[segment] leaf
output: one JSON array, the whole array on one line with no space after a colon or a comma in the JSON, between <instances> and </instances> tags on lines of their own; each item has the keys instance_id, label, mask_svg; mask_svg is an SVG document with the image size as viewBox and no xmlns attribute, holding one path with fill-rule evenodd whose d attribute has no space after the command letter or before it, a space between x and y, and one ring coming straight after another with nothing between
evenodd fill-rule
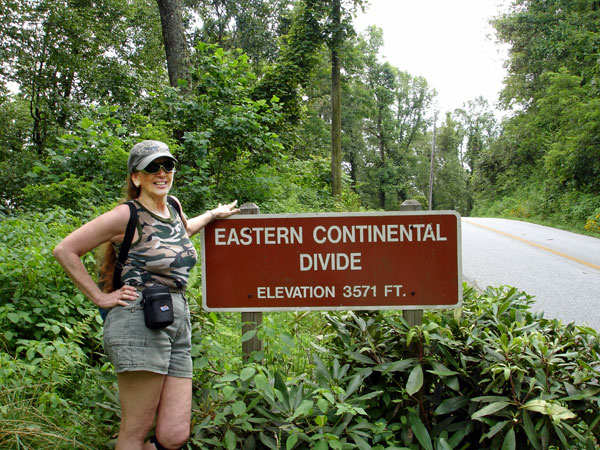
<instances>
[{"instance_id":1,"label":"leaf","mask_svg":"<svg viewBox=\"0 0 600 450\"><path fill-rule=\"evenodd\" d=\"M245 381L253 377L257 370L252 367L245 367L240 374L240 379L243 381Z\"/></svg>"},{"instance_id":2,"label":"leaf","mask_svg":"<svg viewBox=\"0 0 600 450\"><path fill-rule=\"evenodd\" d=\"M254 378L254 382L256 386L257 389L262 390L266 389L269 385L269 383L267 378L264 374L258 373Z\"/></svg>"},{"instance_id":3,"label":"leaf","mask_svg":"<svg viewBox=\"0 0 600 450\"><path fill-rule=\"evenodd\" d=\"M238 379L240 377L236 374L232 373L227 373L221 377L216 381L219 383L224 383L234 381Z\"/></svg>"},{"instance_id":4,"label":"leaf","mask_svg":"<svg viewBox=\"0 0 600 450\"><path fill-rule=\"evenodd\" d=\"M489 354L495 358L496 360L504 362L506 359L504 356L497 352L493 350L488 347L485 347L484 350Z\"/></svg>"},{"instance_id":5,"label":"leaf","mask_svg":"<svg viewBox=\"0 0 600 450\"><path fill-rule=\"evenodd\" d=\"M322 361L316 353L313 354L313 359L315 363L316 367L316 372L328 380L331 380L331 376L329 372L325 366Z\"/></svg>"},{"instance_id":6,"label":"leaf","mask_svg":"<svg viewBox=\"0 0 600 450\"><path fill-rule=\"evenodd\" d=\"M436 450L452 450L452 447L447 443L445 439L441 438L440 438L436 447Z\"/></svg>"},{"instance_id":7,"label":"leaf","mask_svg":"<svg viewBox=\"0 0 600 450\"><path fill-rule=\"evenodd\" d=\"M413 395L420 390L423 384L423 372L421 366L417 365L412 370L407 381L406 389L408 394L412 396Z\"/></svg>"},{"instance_id":8,"label":"leaf","mask_svg":"<svg viewBox=\"0 0 600 450\"><path fill-rule=\"evenodd\" d=\"M508 424L511 422L509 421L501 421L492 426L488 432L481 437L483 438L479 441L483 441L484 438L489 439L493 437L499 432Z\"/></svg>"},{"instance_id":9,"label":"leaf","mask_svg":"<svg viewBox=\"0 0 600 450\"><path fill-rule=\"evenodd\" d=\"M232 410L235 416L238 417L246 412L246 404L242 401L241 400L236 402L232 405Z\"/></svg>"},{"instance_id":10,"label":"leaf","mask_svg":"<svg viewBox=\"0 0 600 450\"><path fill-rule=\"evenodd\" d=\"M522 410L523 423L523 427L525 431L529 441L530 445L536 450L541 450L541 444L532 421L527 410Z\"/></svg>"},{"instance_id":11,"label":"leaf","mask_svg":"<svg viewBox=\"0 0 600 450\"><path fill-rule=\"evenodd\" d=\"M287 387L280 372L278 370L274 376L275 381L273 386L281 393L282 397L283 404L286 409L290 409L289 395Z\"/></svg>"},{"instance_id":12,"label":"leaf","mask_svg":"<svg viewBox=\"0 0 600 450\"><path fill-rule=\"evenodd\" d=\"M412 413L409 416L409 420L411 427L411 429L419 442L426 450L433 450L430 436L425 426L422 422L419 417Z\"/></svg>"},{"instance_id":13,"label":"leaf","mask_svg":"<svg viewBox=\"0 0 600 450\"><path fill-rule=\"evenodd\" d=\"M568 409L562 406L555 402L548 401L539 399L535 399L529 401L521 407L527 410L532 411L551 416L553 420L564 420L571 419L576 417L576 415Z\"/></svg>"},{"instance_id":14,"label":"leaf","mask_svg":"<svg viewBox=\"0 0 600 450\"><path fill-rule=\"evenodd\" d=\"M228 429L225 435L225 440L226 448L229 450L235 450L236 448L237 441L237 437L235 433L230 429Z\"/></svg>"},{"instance_id":15,"label":"leaf","mask_svg":"<svg viewBox=\"0 0 600 450\"><path fill-rule=\"evenodd\" d=\"M276 441L270 437L261 432L260 434L259 432L259 438L262 443L269 448L273 450L278 450L278 446Z\"/></svg>"},{"instance_id":16,"label":"leaf","mask_svg":"<svg viewBox=\"0 0 600 450\"><path fill-rule=\"evenodd\" d=\"M256 335L257 331L258 330L250 330L243 334L243 335L241 339L241 342L245 342L251 339Z\"/></svg>"},{"instance_id":17,"label":"leaf","mask_svg":"<svg viewBox=\"0 0 600 450\"><path fill-rule=\"evenodd\" d=\"M324 427L328 420L327 416L325 415L320 415L316 417L315 418L315 423L320 427Z\"/></svg>"},{"instance_id":18,"label":"leaf","mask_svg":"<svg viewBox=\"0 0 600 450\"><path fill-rule=\"evenodd\" d=\"M350 433L350 435L354 441L357 447L361 450L371 450L372 447L368 444L368 442L359 436L355 433Z\"/></svg>"},{"instance_id":19,"label":"leaf","mask_svg":"<svg viewBox=\"0 0 600 450\"><path fill-rule=\"evenodd\" d=\"M372 364L372 365L376 364L375 361L368 357L360 353L356 352L347 352L347 354L356 360L363 363L368 364Z\"/></svg>"},{"instance_id":20,"label":"leaf","mask_svg":"<svg viewBox=\"0 0 600 450\"><path fill-rule=\"evenodd\" d=\"M228 400L230 396L231 397L235 391L235 388L231 386L227 385L229 386L225 386L222 391L223 393L224 399Z\"/></svg>"},{"instance_id":21,"label":"leaf","mask_svg":"<svg viewBox=\"0 0 600 450\"><path fill-rule=\"evenodd\" d=\"M511 428L506 435L502 446L502 450L515 450L516 448L516 440L515 435L514 428Z\"/></svg>"},{"instance_id":22,"label":"leaf","mask_svg":"<svg viewBox=\"0 0 600 450\"><path fill-rule=\"evenodd\" d=\"M581 400L586 399L590 397L596 396L600 391L599 387L592 386L587 388L580 391L575 390L576 392L566 397L559 399L562 401L566 401Z\"/></svg>"},{"instance_id":23,"label":"leaf","mask_svg":"<svg viewBox=\"0 0 600 450\"><path fill-rule=\"evenodd\" d=\"M298 440L298 435L296 434L291 434L286 441L286 450L290 450L294 447Z\"/></svg>"},{"instance_id":24,"label":"leaf","mask_svg":"<svg viewBox=\"0 0 600 450\"><path fill-rule=\"evenodd\" d=\"M440 363L433 363L434 367L434 370L429 370L427 371L431 373L442 377L446 377L456 375L458 375L458 372L448 369L447 367Z\"/></svg>"},{"instance_id":25,"label":"leaf","mask_svg":"<svg viewBox=\"0 0 600 450\"><path fill-rule=\"evenodd\" d=\"M439 406L436 409L434 413L436 415L441 415L450 413L457 410L466 405L471 401L468 397L460 396L456 397L448 398L441 402Z\"/></svg>"},{"instance_id":26,"label":"leaf","mask_svg":"<svg viewBox=\"0 0 600 450\"><path fill-rule=\"evenodd\" d=\"M415 363L415 359L407 359L395 361L386 365L377 366L380 368L383 368L383 374L387 374L387 373L399 371L403 371L409 368ZM379 370L376 367L375 370Z\"/></svg>"},{"instance_id":27,"label":"leaf","mask_svg":"<svg viewBox=\"0 0 600 450\"><path fill-rule=\"evenodd\" d=\"M293 416L288 420L291 422L301 415L305 415L309 413L313 407L313 405L314 405L312 400L303 400L300 405L294 412Z\"/></svg>"},{"instance_id":28,"label":"leaf","mask_svg":"<svg viewBox=\"0 0 600 450\"><path fill-rule=\"evenodd\" d=\"M16 313L9 312L7 315L8 319L15 324L19 322L20 318L20 315Z\"/></svg>"},{"instance_id":29,"label":"leaf","mask_svg":"<svg viewBox=\"0 0 600 450\"><path fill-rule=\"evenodd\" d=\"M511 403L502 401L500 402L495 402L488 405L472 414L471 418L475 420L481 417L487 416L495 413L503 409Z\"/></svg>"},{"instance_id":30,"label":"leaf","mask_svg":"<svg viewBox=\"0 0 600 450\"><path fill-rule=\"evenodd\" d=\"M363 378L360 374L356 374L351 380L346 388L345 393L343 400L345 400L353 394L363 382Z\"/></svg>"},{"instance_id":31,"label":"leaf","mask_svg":"<svg viewBox=\"0 0 600 450\"><path fill-rule=\"evenodd\" d=\"M327 450L328 448L328 444L326 440L322 439L315 444L314 449L315 450Z\"/></svg>"},{"instance_id":32,"label":"leaf","mask_svg":"<svg viewBox=\"0 0 600 450\"><path fill-rule=\"evenodd\" d=\"M317 401L317 405L320 411L324 414L327 412L329 403L328 402L328 401L323 398L321 398Z\"/></svg>"}]
</instances>

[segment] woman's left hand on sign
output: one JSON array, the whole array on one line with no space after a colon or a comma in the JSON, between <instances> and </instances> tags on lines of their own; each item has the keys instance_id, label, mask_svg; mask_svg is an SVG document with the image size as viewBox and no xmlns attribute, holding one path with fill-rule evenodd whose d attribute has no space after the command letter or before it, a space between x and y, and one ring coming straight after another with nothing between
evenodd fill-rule
<instances>
[{"instance_id":1,"label":"woman's left hand on sign","mask_svg":"<svg viewBox=\"0 0 600 450\"><path fill-rule=\"evenodd\" d=\"M212 212L216 218L226 218L230 216L234 215L240 212L240 208L236 208L238 202L239 201L235 200L228 204L221 205L220 202L218 207L212 210Z\"/></svg>"}]
</instances>

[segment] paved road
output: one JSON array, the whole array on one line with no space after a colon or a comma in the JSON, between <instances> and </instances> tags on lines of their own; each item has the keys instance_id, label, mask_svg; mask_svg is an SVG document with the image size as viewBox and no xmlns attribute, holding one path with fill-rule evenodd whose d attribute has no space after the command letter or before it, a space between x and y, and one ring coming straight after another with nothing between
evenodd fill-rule
<instances>
[{"instance_id":1,"label":"paved road","mask_svg":"<svg viewBox=\"0 0 600 450\"><path fill-rule=\"evenodd\" d=\"M544 311L547 318L557 318L566 323L570 322L593 327L600 332L600 239L524 222L503 219L462 218L462 252L464 280L482 289L488 286L511 285L536 297L534 309Z\"/></svg>"}]
</instances>

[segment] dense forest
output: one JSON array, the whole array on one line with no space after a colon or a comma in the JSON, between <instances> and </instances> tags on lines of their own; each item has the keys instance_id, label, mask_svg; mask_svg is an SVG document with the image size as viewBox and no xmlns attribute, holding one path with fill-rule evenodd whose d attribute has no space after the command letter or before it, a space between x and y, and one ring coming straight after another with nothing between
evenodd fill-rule
<instances>
[{"instance_id":1,"label":"dense forest","mask_svg":"<svg viewBox=\"0 0 600 450\"><path fill-rule=\"evenodd\" d=\"M197 211L223 197L255 202L268 212L326 209L397 209L406 198L417 199L427 209L431 168L434 173L432 209L456 209L462 214L499 214L565 223L577 229L591 228L599 210L600 143L598 139L598 4L592 1L515 1L508 13L492 19L499 41L509 45L508 73L501 99L504 121L484 98L476 98L439 118L434 110L435 92L424 79L382 61L379 53L385 37L375 25L361 35L352 28L352 16L365 5L360 0L319 2L313 1L172 2L134 1L4 1L0 26L2 64L0 71L0 163L5 180L0 207L5 213L59 206L75 210L103 207L120 197L123 161L132 143L145 138L159 138L171 144L182 162L176 190L187 209ZM434 163L431 159L434 124L437 120Z\"/></svg>"},{"instance_id":2,"label":"dense forest","mask_svg":"<svg viewBox=\"0 0 600 450\"><path fill-rule=\"evenodd\" d=\"M50 254L55 244L78 225L116 205L121 200L129 148L145 138L167 142L179 161L173 192L190 215L231 199L258 204L262 213L398 210L405 199L417 199L425 209L456 210L463 215L494 215L544 222L588 233L600 234L600 2L592 0L513 0L508 11L491 19L498 41L508 45L507 76L499 103L502 114L480 96L438 117L435 91L426 80L383 61L380 53L385 37L376 24L362 34L355 31L352 20L368 0L4 0L0 5L0 168L3 178L0 207L0 449L108 448L119 426L115 379L101 346L102 321L93 306L73 286ZM548 320L529 311L530 297L511 288L476 292L467 287L461 312L427 312L422 326L409 328L400 315L377 313L289 313L267 316L259 332L266 348L246 361L239 354L241 324L238 316L201 312L200 268L196 268L190 290L194 314L194 423L189 448L384 449L521 448L519 442L528 442L527 448L595 448L599 434L598 333ZM95 255L84 256L85 265L95 273Z\"/></svg>"}]
</instances>

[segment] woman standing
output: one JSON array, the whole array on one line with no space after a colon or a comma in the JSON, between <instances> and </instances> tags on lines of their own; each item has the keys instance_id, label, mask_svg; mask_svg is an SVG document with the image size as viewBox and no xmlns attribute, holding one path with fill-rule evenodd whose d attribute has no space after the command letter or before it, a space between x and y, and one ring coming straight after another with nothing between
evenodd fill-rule
<instances>
[{"instance_id":1,"label":"woman standing","mask_svg":"<svg viewBox=\"0 0 600 450\"><path fill-rule=\"evenodd\" d=\"M104 326L104 347L117 373L122 416L116 450L168 450L181 448L189 438L191 418L192 390L191 332L189 309L184 294L190 272L198 257L189 238L198 232L216 218L225 218L240 212L236 207L237 201L219 207L188 220L167 202L167 195L172 186L176 160L165 143L157 141L144 141L132 147L128 161L128 197L132 200L137 211L138 223L127 259L122 270L120 288L111 292L103 292L89 275L81 260L83 255L104 243L109 243L100 276L105 285L111 286L117 249L122 241L130 215L129 206L122 204L89 222L73 232L55 247L53 253L68 275L81 291L100 308L109 309ZM142 292L145 288L158 285L166 286L171 293L174 321L164 328L152 329L145 326ZM146 437L155 422L155 435L146 443Z\"/></svg>"}]
</instances>

